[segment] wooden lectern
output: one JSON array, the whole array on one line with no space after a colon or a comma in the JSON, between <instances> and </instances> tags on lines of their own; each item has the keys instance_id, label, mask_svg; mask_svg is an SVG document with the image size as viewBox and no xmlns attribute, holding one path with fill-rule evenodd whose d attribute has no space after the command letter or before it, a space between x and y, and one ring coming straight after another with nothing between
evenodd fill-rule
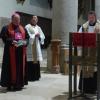
<instances>
[{"instance_id":1,"label":"wooden lectern","mask_svg":"<svg viewBox=\"0 0 100 100\"><path fill-rule=\"evenodd\" d=\"M69 100L75 97L81 96L85 96L83 95L77 95L77 65L80 65L84 67L85 66L97 66L98 71L97 76L97 100L99 100L100 98L100 81L99 83L100 77L100 65L99 67L100 63L99 65L100 61L100 41L99 43L100 39L100 34L94 33L81 33L73 32L69 34ZM94 48L96 51L96 55L92 57L90 56L92 55L86 55L85 50L87 48ZM78 55L77 50L78 47L81 47L82 53L82 55ZM73 97L72 84L74 85L74 95ZM74 76L73 80L74 84L72 82L72 76ZM73 73L73 69L74 67L74 71ZM72 53L73 52L75 53Z\"/></svg>"}]
</instances>

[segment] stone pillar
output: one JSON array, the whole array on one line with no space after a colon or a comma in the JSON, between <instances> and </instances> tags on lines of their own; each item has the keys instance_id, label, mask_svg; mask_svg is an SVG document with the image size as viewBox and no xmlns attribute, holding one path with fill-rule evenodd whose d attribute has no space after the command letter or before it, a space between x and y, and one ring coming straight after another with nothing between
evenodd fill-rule
<instances>
[{"instance_id":1,"label":"stone pillar","mask_svg":"<svg viewBox=\"0 0 100 100\"><path fill-rule=\"evenodd\" d=\"M99 53L100 49L100 45L99 47L100 43L99 42L98 47L98 51L97 49L98 53L98 57L97 55L98 59L97 57L98 64L96 65L98 65L97 68L98 66L97 70L98 68L97 75L97 100L100 100L100 51ZM95 11L97 16L97 20L98 18L100 21L100 0L95 0Z\"/></svg>"},{"instance_id":2,"label":"stone pillar","mask_svg":"<svg viewBox=\"0 0 100 100\"><path fill-rule=\"evenodd\" d=\"M67 45L69 44L69 32L72 32L77 31L77 27L78 11L78 0L53 0L53 10L52 25L52 39L56 39L55 38L61 39L61 44L66 46Z\"/></svg>"},{"instance_id":3,"label":"stone pillar","mask_svg":"<svg viewBox=\"0 0 100 100\"><path fill-rule=\"evenodd\" d=\"M63 69L65 66L64 67L64 62L66 58L68 47L69 41L69 32L75 32L77 31L77 27L78 11L78 0L53 0L53 10L52 25L52 40L56 39L60 39L61 40L61 44L60 51L61 49L60 56L60 62L61 60L60 65L60 67L62 70L63 71L62 67ZM69 66L66 66L66 68L67 67Z\"/></svg>"},{"instance_id":4,"label":"stone pillar","mask_svg":"<svg viewBox=\"0 0 100 100\"><path fill-rule=\"evenodd\" d=\"M100 21L100 0L95 0L95 11L97 16L97 20L98 18Z\"/></svg>"}]
</instances>

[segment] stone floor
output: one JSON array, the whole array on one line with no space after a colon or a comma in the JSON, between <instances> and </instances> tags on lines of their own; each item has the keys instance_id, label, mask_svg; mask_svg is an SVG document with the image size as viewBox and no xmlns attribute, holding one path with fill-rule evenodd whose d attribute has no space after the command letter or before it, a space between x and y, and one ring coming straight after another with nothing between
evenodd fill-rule
<instances>
[{"instance_id":1,"label":"stone floor","mask_svg":"<svg viewBox=\"0 0 100 100\"><path fill-rule=\"evenodd\" d=\"M20 99L27 100L68 100L68 78L67 74L65 77L65 75L57 74L50 74L42 72L41 73L41 79L38 81L32 82L28 82L30 83L26 86L25 86L23 90L19 91L11 92L5 90L7 89L2 89L2 87L0 87L0 100L22 100ZM80 97L71 99L69 100L97 100L94 98L96 98L95 94L94 96L90 94L90 95L87 96L91 98L91 99L84 98Z\"/></svg>"},{"instance_id":2,"label":"stone floor","mask_svg":"<svg viewBox=\"0 0 100 100\"><path fill-rule=\"evenodd\" d=\"M45 73L47 72L45 71L41 71L41 79L38 81L33 82L29 82L27 86L26 85L22 91L11 92L5 91L7 90L1 87L0 88L0 100L22 100L20 99L25 100L68 100L68 75L56 74ZM43 50L43 52L44 62L41 63L41 67L45 67L46 70L47 65L46 65L47 63L46 62L47 58L46 60L47 55L46 50ZM93 98L89 99L84 98L80 97L72 99L70 100L95 100L97 99L93 99L96 98L95 96L93 97L94 96L90 94L89 96L91 97L92 96ZM79 80L79 77L78 78Z\"/></svg>"},{"instance_id":3,"label":"stone floor","mask_svg":"<svg viewBox=\"0 0 100 100\"><path fill-rule=\"evenodd\" d=\"M0 100L21 100L19 99L28 100L67 100L67 98L68 97L64 96L65 99L58 99L60 95L64 95L67 91L68 93L68 76L64 76L60 74L51 74L43 73L42 71L41 75L41 79L38 81L32 82L28 82L30 83L26 86L25 87L22 91L10 92L6 91L6 89L2 89L4 88L0 87Z\"/></svg>"}]
</instances>

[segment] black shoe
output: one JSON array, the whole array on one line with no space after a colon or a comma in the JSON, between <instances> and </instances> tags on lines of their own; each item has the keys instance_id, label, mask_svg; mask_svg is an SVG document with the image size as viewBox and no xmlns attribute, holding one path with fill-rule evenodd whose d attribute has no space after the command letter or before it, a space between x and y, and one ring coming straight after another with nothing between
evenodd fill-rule
<instances>
[{"instance_id":1,"label":"black shoe","mask_svg":"<svg viewBox=\"0 0 100 100\"><path fill-rule=\"evenodd\" d=\"M8 89L6 90L11 91L11 87L10 86L6 88Z\"/></svg>"},{"instance_id":2,"label":"black shoe","mask_svg":"<svg viewBox=\"0 0 100 100\"><path fill-rule=\"evenodd\" d=\"M16 91L20 91L24 88L20 87L14 87L14 89L12 90Z\"/></svg>"},{"instance_id":3,"label":"black shoe","mask_svg":"<svg viewBox=\"0 0 100 100\"><path fill-rule=\"evenodd\" d=\"M6 90L11 91L15 91L14 87L12 86L10 86L6 88L8 89Z\"/></svg>"},{"instance_id":4,"label":"black shoe","mask_svg":"<svg viewBox=\"0 0 100 100\"><path fill-rule=\"evenodd\" d=\"M94 91L84 91L84 93L91 94L96 94L98 92Z\"/></svg>"}]
</instances>

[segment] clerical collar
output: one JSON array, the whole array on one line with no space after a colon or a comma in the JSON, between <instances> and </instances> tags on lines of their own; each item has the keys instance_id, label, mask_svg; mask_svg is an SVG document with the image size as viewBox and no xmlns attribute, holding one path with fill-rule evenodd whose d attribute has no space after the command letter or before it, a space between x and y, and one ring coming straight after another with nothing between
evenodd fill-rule
<instances>
[{"instance_id":1,"label":"clerical collar","mask_svg":"<svg viewBox=\"0 0 100 100\"><path fill-rule=\"evenodd\" d=\"M35 27L37 25L30 23L31 25Z\"/></svg>"},{"instance_id":2,"label":"clerical collar","mask_svg":"<svg viewBox=\"0 0 100 100\"><path fill-rule=\"evenodd\" d=\"M19 27L19 25L14 25L12 22L12 27L15 29Z\"/></svg>"},{"instance_id":3,"label":"clerical collar","mask_svg":"<svg viewBox=\"0 0 100 100\"><path fill-rule=\"evenodd\" d=\"M95 26L96 22L92 23L89 23L89 26Z\"/></svg>"}]
</instances>

